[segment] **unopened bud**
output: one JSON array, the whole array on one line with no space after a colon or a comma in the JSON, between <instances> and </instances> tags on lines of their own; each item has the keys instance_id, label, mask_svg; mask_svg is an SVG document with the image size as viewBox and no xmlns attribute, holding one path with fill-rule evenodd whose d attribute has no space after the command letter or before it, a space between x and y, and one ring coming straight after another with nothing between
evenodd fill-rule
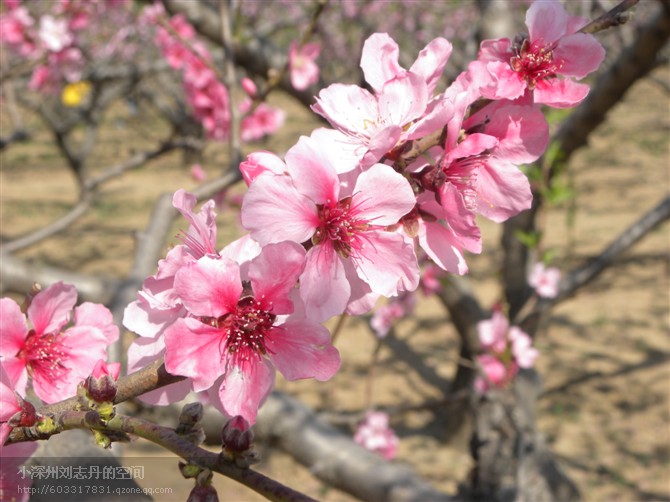
<instances>
[{"instance_id":1,"label":"unopened bud","mask_svg":"<svg viewBox=\"0 0 670 502\"><path fill-rule=\"evenodd\" d=\"M20 404L21 410L15 414L9 419L8 424L12 427L32 427L37 421L37 414L34 406L29 402L24 400L22 397L15 393L17 399Z\"/></svg>"},{"instance_id":2,"label":"unopened bud","mask_svg":"<svg viewBox=\"0 0 670 502\"><path fill-rule=\"evenodd\" d=\"M218 494L215 488L210 484L208 485L196 485L191 491L188 497L187 502L219 502Z\"/></svg>"},{"instance_id":3,"label":"unopened bud","mask_svg":"<svg viewBox=\"0 0 670 502\"><path fill-rule=\"evenodd\" d=\"M222 441L224 448L230 452L239 453L248 451L253 441L253 433L248 422L242 416L235 416L228 421L224 426L222 430Z\"/></svg>"},{"instance_id":4,"label":"unopened bud","mask_svg":"<svg viewBox=\"0 0 670 502\"><path fill-rule=\"evenodd\" d=\"M89 398L98 403L109 402L113 402L116 396L117 389L116 380L118 378L120 367L120 363L112 363L108 365L101 359L96 364L92 372L85 381L84 386L88 392Z\"/></svg>"},{"instance_id":5,"label":"unopened bud","mask_svg":"<svg viewBox=\"0 0 670 502\"><path fill-rule=\"evenodd\" d=\"M194 402L186 404L182 409L179 418L179 424L178 429L182 427L189 429L193 428L193 426L199 423L203 419L204 413L204 408L202 404L198 402Z\"/></svg>"}]
</instances>

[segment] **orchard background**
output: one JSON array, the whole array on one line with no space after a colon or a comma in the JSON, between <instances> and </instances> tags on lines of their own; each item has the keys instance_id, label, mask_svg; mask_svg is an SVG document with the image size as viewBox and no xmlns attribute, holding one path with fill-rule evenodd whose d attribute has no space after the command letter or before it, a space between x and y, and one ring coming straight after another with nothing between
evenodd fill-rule
<instances>
[{"instance_id":1,"label":"orchard background","mask_svg":"<svg viewBox=\"0 0 670 502\"><path fill-rule=\"evenodd\" d=\"M536 368L544 383L536 404L537 427L562 468L576 484L584 500L670 500L670 392L668 303L670 269L667 223L655 228L574 296L561 302L542 321L533 343L540 352ZM342 355L342 368L330 382L277 380L277 389L306 403L317 417L350 437L369 406L387 411L400 441L395 463L411 467L419 477L443 493L455 493L474 465L470 452L471 421L453 420L466 405L462 397L445 395L459 360L460 338L439 298L418 295L416 314L399 320L381 343L369 327L369 316L347 318L335 342ZM669 192L670 74L666 47L659 52L657 67L634 84L556 177L554 197L543 210L541 250L551 252L551 263L565 273L593 258ZM181 187L193 191L201 184L193 178L192 165L199 162L211 181L230 164L230 146L225 142L203 141L197 124L184 135L199 143L197 150L176 148L103 183L93 191L82 215L59 231L2 256L3 295L20 300L33 282L54 282L53 270L63 271L62 281L85 285L88 276L106 280L102 292L80 287L80 295L105 296L119 280L132 274L137 236L147 228L156 199ZM81 194L73 169L56 142L49 110L59 113L56 123L74 120L70 140L86 143L91 124L60 102L61 94L46 95L26 90L26 70L18 71L4 59L1 122L3 143L1 180L1 234L3 246L53 223L76 206ZM85 159L89 180L139 153L149 151L171 134L169 121L144 100L148 94L163 97L161 85L172 80L178 93L178 77L166 67L142 77L140 85L121 91L95 122L96 139ZM262 458L256 469L315 498L328 501L357 500L314 476L263 432L262 407L257 446ZM502 225L479 219L485 245L482 255L467 255L470 273L465 277L482 307L489 308L501 298ZM268 103L285 111L286 121L273 135L242 145L242 157L259 149L280 153L324 123L290 94L280 90L270 93ZM218 218L220 248L242 233L235 199L245 191L239 184L228 191ZM642 1L636 8L635 20L607 56L610 64L636 36L634 29L647 21L662 2ZM184 500L193 484L177 475L175 459L174 473L152 472L155 477L144 480L147 487L174 486L173 499L157 496L155 500ZM133 465L132 457L166 456L167 452L140 441L114 446L123 464ZM264 500L247 489L218 475L213 479L222 500ZM553 112L549 119L555 130L568 114ZM139 403L128 403L133 413L156 414ZM170 237L188 226L182 218L174 221ZM413 59L418 49L404 46L400 37L401 54ZM176 426L176 417L158 413L161 423ZM573 9L599 8L598 3L573 3ZM516 22L523 22L523 10L518 10ZM366 26L366 33L379 30L378 26ZM126 332L123 343L128 344L133 336ZM173 237L163 248L179 243Z\"/></svg>"}]
</instances>

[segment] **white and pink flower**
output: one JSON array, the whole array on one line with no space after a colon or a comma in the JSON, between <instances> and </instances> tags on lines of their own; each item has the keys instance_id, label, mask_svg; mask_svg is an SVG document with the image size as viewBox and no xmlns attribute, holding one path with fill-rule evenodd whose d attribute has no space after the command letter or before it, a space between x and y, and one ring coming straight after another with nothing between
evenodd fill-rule
<instances>
[{"instance_id":1,"label":"white and pink flower","mask_svg":"<svg viewBox=\"0 0 670 502\"><path fill-rule=\"evenodd\" d=\"M286 169L291 176L264 175L257 177L244 198L241 215L243 226L251 231L251 237L263 245L289 240L298 243L309 243L305 268L300 277L300 294L305 304L307 315L318 321L323 321L350 308L350 313L359 314L372 308L368 301L351 312L354 300L375 295L394 296L399 290L414 290L418 284L419 272L412 241L400 233L387 231L387 227L394 224L415 206L415 198L407 180L388 166L377 163L361 174L347 187L341 185L332 158L311 138L303 137L286 155Z\"/></svg>"},{"instance_id":2,"label":"white and pink flower","mask_svg":"<svg viewBox=\"0 0 670 502\"><path fill-rule=\"evenodd\" d=\"M529 285L534 289L538 296L545 298L555 298L558 294L561 275L560 270L555 267L546 267L543 262L538 262L533 267L528 279Z\"/></svg>"},{"instance_id":3,"label":"white and pink flower","mask_svg":"<svg viewBox=\"0 0 670 502\"><path fill-rule=\"evenodd\" d=\"M295 41L291 43L289 50L289 72L292 86L297 90L303 91L319 81L319 68L316 61L320 53L321 47L319 43L309 43L299 46Z\"/></svg>"},{"instance_id":4,"label":"white and pink flower","mask_svg":"<svg viewBox=\"0 0 670 502\"><path fill-rule=\"evenodd\" d=\"M367 412L365 420L359 424L354 436L354 441L368 450L378 454L388 460L391 460L396 457L399 443L399 439L389 424L389 417L386 413L378 411Z\"/></svg>"}]
</instances>

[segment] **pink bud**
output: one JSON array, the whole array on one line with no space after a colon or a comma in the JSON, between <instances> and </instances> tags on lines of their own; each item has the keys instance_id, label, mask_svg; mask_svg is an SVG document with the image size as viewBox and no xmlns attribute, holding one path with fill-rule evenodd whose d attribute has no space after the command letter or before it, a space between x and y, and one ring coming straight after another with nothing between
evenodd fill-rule
<instances>
[{"instance_id":1,"label":"pink bud","mask_svg":"<svg viewBox=\"0 0 670 502\"><path fill-rule=\"evenodd\" d=\"M241 81L241 85L244 91L252 98L256 96L257 92L257 87L255 83L251 79L247 78L243 78Z\"/></svg>"},{"instance_id":2,"label":"pink bud","mask_svg":"<svg viewBox=\"0 0 670 502\"><path fill-rule=\"evenodd\" d=\"M110 363L108 366L103 360L99 360L96 364L91 375L85 380L85 386L91 399L97 402L110 402L115 399L117 390L116 381L120 372L120 363Z\"/></svg>"},{"instance_id":3,"label":"pink bud","mask_svg":"<svg viewBox=\"0 0 670 502\"><path fill-rule=\"evenodd\" d=\"M248 450L253 442L253 433L247 420L240 416L235 416L228 421L224 426L222 430L222 439L223 445L227 450L240 453Z\"/></svg>"}]
</instances>

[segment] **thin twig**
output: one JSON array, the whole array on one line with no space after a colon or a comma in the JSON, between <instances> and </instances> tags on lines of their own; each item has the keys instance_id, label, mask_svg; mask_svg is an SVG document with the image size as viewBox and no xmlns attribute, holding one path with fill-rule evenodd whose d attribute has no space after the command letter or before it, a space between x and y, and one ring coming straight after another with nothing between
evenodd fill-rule
<instances>
[{"instance_id":1,"label":"thin twig","mask_svg":"<svg viewBox=\"0 0 670 502\"><path fill-rule=\"evenodd\" d=\"M638 0L624 0L606 13L591 22L581 29L580 28L579 33L595 33L606 29L624 24L632 18L632 13L627 11L640 2Z\"/></svg>"},{"instance_id":2,"label":"thin twig","mask_svg":"<svg viewBox=\"0 0 670 502\"><path fill-rule=\"evenodd\" d=\"M232 22L229 10L229 0L220 0L221 34L221 41L224 53L224 81L230 97L229 102L230 125L228 146L231 165L236 166L242 161L241 147L241 121L235 99L237 85L236 74L232 44Z\"/></svg>"}]
</instances>

